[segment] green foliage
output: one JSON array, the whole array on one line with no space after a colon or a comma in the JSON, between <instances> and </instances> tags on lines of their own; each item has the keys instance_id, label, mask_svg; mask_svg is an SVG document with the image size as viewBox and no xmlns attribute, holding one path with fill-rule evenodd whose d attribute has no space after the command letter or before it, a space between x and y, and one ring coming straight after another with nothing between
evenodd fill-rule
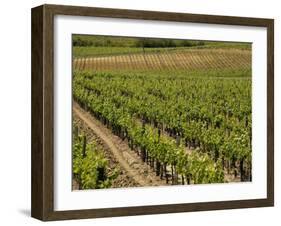
<instances>
[{"instance_id":1,"label":"green foliage","mask_svg":"<svg viewBox=\"0 0 281 226\"><path fill-rule=\"evenodd\" d=\"M247 165L251 165L251 125L250 121L251 115L251 81L247 79L215 79L182 77L156 76L144 76L117 75L93 73L76 72L74 78L74 97L76 101L85 106L99 119L107 123L115 133L122 137L126 137L133 148L147 151L150 156L156 159L162 164L167 164L176 167L177 171L185 175L189 175L193 183L205 183L222 182L224 175L222 163L224 160L233 161L246 161ZM174 138L180 136L180 143L179 147ZM193 149L191 153L186 152L186 147ZM145 122L145 126L140 124L139 119ZM158 130L162 130L159 138Z\"/></svg>"},{"instance_id":2,"label":"green foliage","mask_svg":"<svg viewBox=\"0 0 281 226\"><path fill-rule=\"evenodd\" d=\"M80 185L82 189L92 189L107 188L111 187L113 180L117 177L119 173L116 168L110 175L108 172L108 161L101 150L97 149L97 147L94 143L86 144L85 157L83 151L83 145L84 140L82 136L78 136L74 138L73 157L73 172L74 176Z\"/></svg>"},{"instance_id":3,"label":"green foliage","mask_svg":"<svg viewBox=\"0 0 281 226\"><path fill-rule=\"evenodd\" d=\"M137 47L148 48L160 48L179 47L184 47L199 46L203 46L205 42L201 41L183 40L165 39L155 39L147 38L137 39L136 45Z\"/></svg>"},{"instance_id":4,"label":"green foliage","mask_svg":"<svg viewBox=\"0 0 281 226\"><path fill-rule=\"evenodd\" d=\"M73 46L84 46L103 47L135 47L136 39L136 38L116 37L107 36L93 35L73 35L73 39L72 37L73 42Z\"/></svg>"},{"instance_id":5,"label":"green foliage","mask_svg":"<svg viewBox=\"0 0 281 226\"><path fill-rule=\"evenodd\" d=\"M90 40L86 40L79 37L75 38L74 37L72 44L74 46L84 46L82 47L88 46L92 46L93 44L94 43Z\"/></svg>"},{"instance_id":6,"label":"green foliage","mask_svg":"<svg viewBox=\"0 0 281 226\"><path fill-rule=\"evenodd\" d=\"M118 37L104 36L92 35L73 35L73 46L83 46L106 47L145 47L150 48L155 47L159 48L172 47L183 47L188 46L186 47L195 46L200 46L204 45L204 41L182 40L170 39L148 38L140 38Z\"/></svg>"}]
</instances>

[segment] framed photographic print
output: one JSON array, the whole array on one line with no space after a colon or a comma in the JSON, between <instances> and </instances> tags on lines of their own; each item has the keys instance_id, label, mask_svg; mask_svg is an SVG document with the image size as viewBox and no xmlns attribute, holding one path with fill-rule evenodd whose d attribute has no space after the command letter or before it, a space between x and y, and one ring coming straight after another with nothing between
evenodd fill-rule
<instances>
[{"instance_id":1,"label":"framed photographic print","mask_svg":"<svg viewBox=\"0 0 281 226\"><path fill-rule=\"evenodd\" d=\"M55 220L123 216L149 214L273 206L274 202L274 25L273 19L250 18L114 9L51 5L43 5L32 9L32 216L45 221Z\"/></svg>"}]
</instances>

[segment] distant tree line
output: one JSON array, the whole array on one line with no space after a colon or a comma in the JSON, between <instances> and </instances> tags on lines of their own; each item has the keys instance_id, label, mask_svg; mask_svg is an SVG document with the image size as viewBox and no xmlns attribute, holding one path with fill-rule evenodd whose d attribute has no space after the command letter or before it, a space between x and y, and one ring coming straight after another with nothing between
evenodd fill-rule
<instances>
[{"instance_id":1,"label":"distant tree line","mask_svg":"<svg viewBox=\"0 0 281 226\"><path fill-rule=\"evenodd\" d=\"M86 46L114 46L111 40L109 39L92 39L94 40L78 37L77 38L73 38L73 46L83 46L81 47Z\"/></svg>"},{"instance_id":2,"label":"distant tree line","mask_svg":"<svg viewBox=\"0 0 281 226\"><path fill-rule=\"evenodd\" d=\"M164 39L142 38L128 38L114 37L94 36L90 36L77 35L73 36L73 46L77 46L84 47L88 46L103 47L131 47L154 48L161 48L182 47L201 46L205 44L204 41L181 40L168 39Z\"/></svg>"},{"instance_id":3,"label":"distant tree line","mask_svg":"<svg viewBox=\"0 0 281 226\"><path fill-rule=\"evenodd\" d=\"M181 40L163 39L138 39L138 41L136 43L136 47L151 48L155 48L180 47L188 47L195 46L204 45L204 43L203 41L199 41Z\"/></svg>"}]
</instances>

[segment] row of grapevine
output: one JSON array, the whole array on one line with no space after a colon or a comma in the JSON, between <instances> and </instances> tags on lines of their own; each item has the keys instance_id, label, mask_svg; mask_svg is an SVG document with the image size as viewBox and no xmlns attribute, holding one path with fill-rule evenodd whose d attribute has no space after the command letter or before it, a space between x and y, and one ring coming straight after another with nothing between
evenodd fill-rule
<instances>
[{"instance_id":1,"label":"row of grapevine","mask_svg":"<svg viewBox=\"0 0 281 226\"><path fill-rule=\"evenodd\" d=\"M107 93L98 89L90 91L89 85L94 84L98 86L102 89L107 87L95 80L90 74L79 73L74 76L74 98L82 106L91 112L106 125L111 128L113 132L122 138L127 140L132 149L136 151L141 155L142 159L154 168L158 176L165 177L168 181L167 167L172 174L172 183L177 184L179 180L183 183L203 183L224 182L224 174L221 165L216 163L208 154L195 151L187 153L184 145L177 142L171 137L165 135L158 129L147 123L143 119L143 123L136 119L135 114L124 104L118 104L114 99L119 95L114 85L108 89ZM129 94L122 90L125 96ZM177 178L180 174L181 178Z\"/></svg>"},{"instance_id":2,"label":"row of grapevine","mask_svg":"<svg viewBox=\"0 0 281 226\"><path fill-rule=\"evenodd\" d=\"M112 76L107 74L77 73L75 76L75 86L82 93L76 93L76 98L79 94L80 101L84 98L83 103L89 107L96 106L94 112L105 111L109 114L106 120L115 121L116 113L109 108L115 107L120 116L126 119L124 123L124 127L130 118L137 118L141 120L146 124L150 124L159 129L161 134L168 134L190 149L199 149L201 153L206 153L216 162L220 162L223 169L226 168L228 172L232 171L235 175L240 174L241 180L250 180L251 174L251 85L250 80L244 79L239 80L217 79L204 80L196 78L184 78L180 77L172 79L168 77L150 76L131 77L127 75L121 76Z\"/></svg>"}]
</instances>

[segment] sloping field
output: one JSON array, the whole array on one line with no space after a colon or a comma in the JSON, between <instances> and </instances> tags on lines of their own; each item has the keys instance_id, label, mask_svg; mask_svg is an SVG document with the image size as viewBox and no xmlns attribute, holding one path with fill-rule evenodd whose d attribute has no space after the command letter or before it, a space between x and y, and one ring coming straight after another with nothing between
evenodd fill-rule
<instances>
[{"instance_id":1,"label":"sloping field","mask_svg":"<svg viewBox=\"0 0 281 226\"><path fill-rule=\"evenodd\" d=\"M251 68L251 51L238 49L191 49L193 50L172 51L153 53L143 53L119 55L110 56L79 58L74 59L74 69L78 70L109 71L111 70L124 71L138 71L155 70L162 71L185 70L204 69L208 70L213 69L247 69Z\"/></svg>"}]
</instances>

